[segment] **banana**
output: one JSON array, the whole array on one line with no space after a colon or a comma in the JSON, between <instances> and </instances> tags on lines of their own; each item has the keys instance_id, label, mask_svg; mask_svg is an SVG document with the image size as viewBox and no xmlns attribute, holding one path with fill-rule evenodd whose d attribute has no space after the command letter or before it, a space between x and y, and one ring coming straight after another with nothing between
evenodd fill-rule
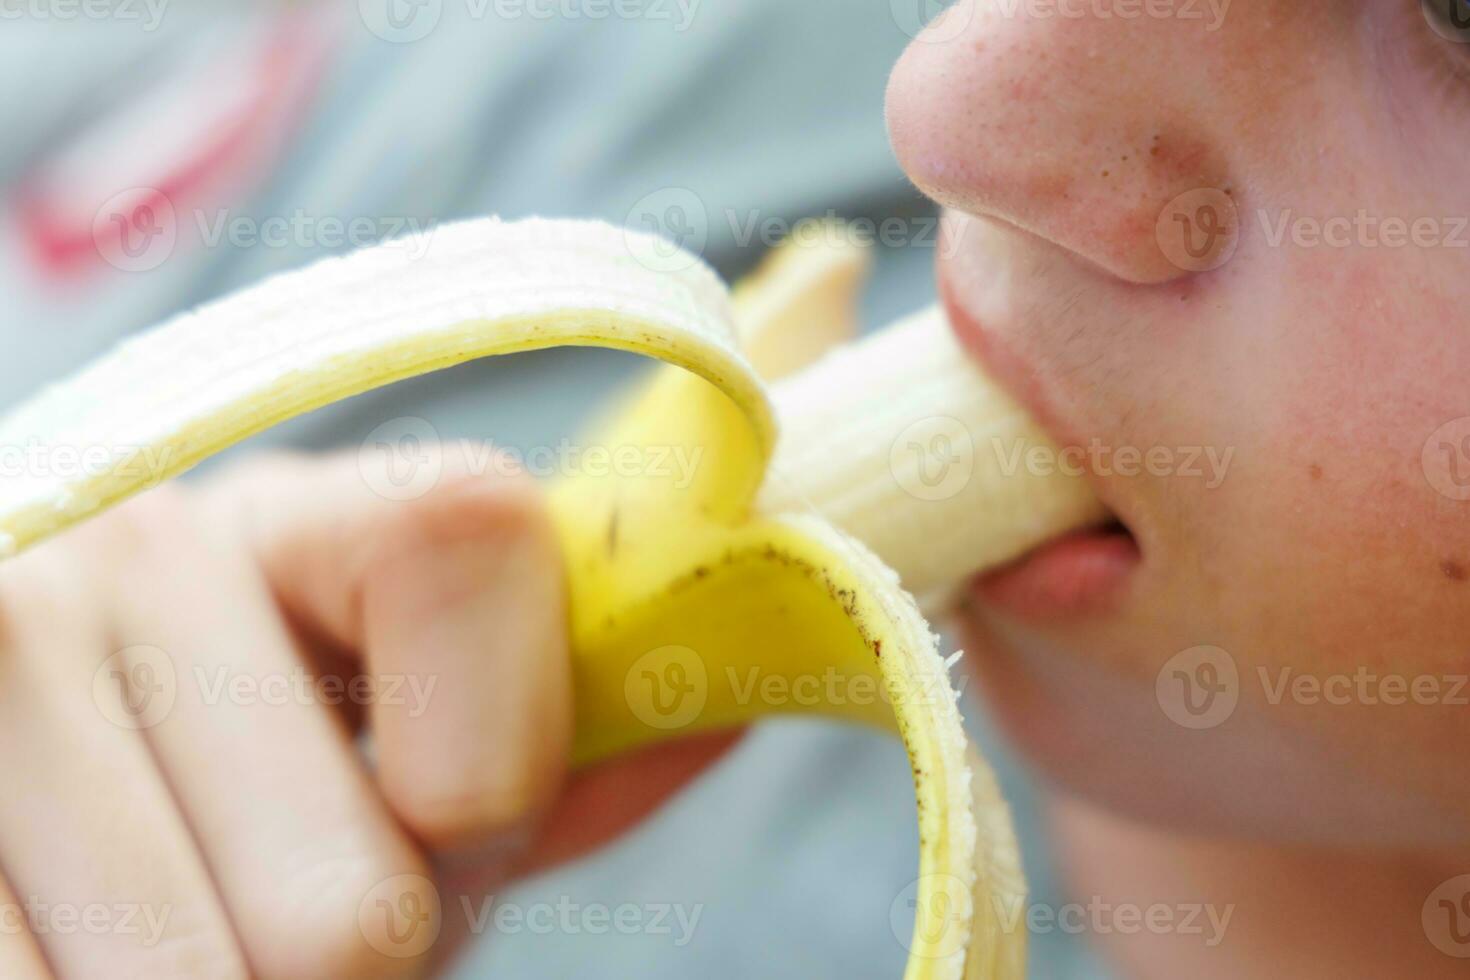
<instances>
[{"instance_id":1,"label":"banana","mask_svg":"<svg viewBox=\"0 0 1470 980\"><path fill-rule=\"evenodd\" d=\"M952 665L901 580L938 612L964 577L1104 515L1080 479L1006 470L1018 447L1049 446L1046 436L957 350L939 312L931 310L823 357L820 352L852 331L852 302L867 259L841 245L781 250L734 295L701 261L654 237L591 222L489 219L439 227L411 247L394 242L282 276L149 330L0 420L0 445L91 463L35 467L0 486L0 553L13 554L278 422L365 390L483 356L568 344L633 350L668 363L613 410L589 442L648 463L565 477L549 486L549 505L563 542L569 586L578 765L679 733L733 726L778 711L815 712L896 731L911 756L921 851L907 980L1005 980L1024 976L1025 935L1014 923L1026 890L1010 816L990 771L966 737L948 672ZM677 451L698 462L687 472L649 462ZM788 375L771 389L741 348L770 376Z\"/></svg>"}]
</instances>

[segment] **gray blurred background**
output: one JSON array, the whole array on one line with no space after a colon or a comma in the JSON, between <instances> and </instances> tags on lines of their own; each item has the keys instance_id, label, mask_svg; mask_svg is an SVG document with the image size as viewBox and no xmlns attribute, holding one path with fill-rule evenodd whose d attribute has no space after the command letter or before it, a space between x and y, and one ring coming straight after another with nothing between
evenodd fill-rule
<instances>
[{"instance_id":1,"label":"gray blurred background","mask_svg":"<svg viewBox=\"0 0 1470 980\"><path fill-rule=\"evenodd\" d=\"M489 214L593 217L665 230L733 278L758 260L770 230L808 214L904 219L906 240L880 248L863 315L869 328L932 301L930 208L904 180L887 147L881 106L888 67L936 5L926 0L724 0L336 0L318 5L190 7L167 0L124 0L103 9L0 0L0 405L12 404L134 332L185 308L312 259L453 219ZM908 763L896 740L824 723L784 721L761 726L732 756L637 831L598 856L519 885L495 900L528 909L638 906L644 929L488 928L455 972L456 977L839 978L900 976L912 911L904 902L918 860ZM554 444L641 365L633 358L588 351L557 351L480 362L362 396L268 433L247 445L354 446L383 421L408 414L428 419L443 437L468 436L522 449ZM1057 906L1025 778L983 731L1016 808L1036 904ZM1099 977L1077 937L1050 931L1031 937L1033 977ZM167 202L139 222L133 206L155 191ZM682 910L656 927L648 908Z\"/></svg>"}]
</instances>

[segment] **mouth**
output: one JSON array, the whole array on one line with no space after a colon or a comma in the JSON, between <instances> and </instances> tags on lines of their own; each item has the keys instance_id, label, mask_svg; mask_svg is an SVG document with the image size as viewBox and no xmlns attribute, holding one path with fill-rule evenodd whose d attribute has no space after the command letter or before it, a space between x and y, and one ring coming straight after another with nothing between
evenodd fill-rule
<instances>
[{"instance_id":1,"label":"mouth","mask_svg":"<svg viewBox=\"0 0 1470 980\"><path fill-rule=\"evenodd\" d=\"M1011 563L979 576L969 588L972 596L987 605L1026 619L1051 620L1102 614L1115 607L1142 558L1136 538L1121 521L1114 520L1096 528L1077 531L1047 542Z\"/></svg>"},{"instance_id":2,"label":"mouth","mask_svg":"<svg viewBox=\"0 0 1470 980\"><path fill-rule=\"evenodd\" d=\"M1094 473L1088 472L1082 477L1088 480L1109 514L1099 525L1065 534L1042 544L1009 563L978 576L969 586L970 597L983 605L1025 620L1052 621L1102 615L1117 606L1144 557L1138 538ZM1054 411L1044 392L1047 386L1031 366L1002 344L964 303L942 257L937 266L939 294L950 323L963 347L1045 428L1059 448L1085 443L1076 429Z\"/></svg>"}]
</instances>

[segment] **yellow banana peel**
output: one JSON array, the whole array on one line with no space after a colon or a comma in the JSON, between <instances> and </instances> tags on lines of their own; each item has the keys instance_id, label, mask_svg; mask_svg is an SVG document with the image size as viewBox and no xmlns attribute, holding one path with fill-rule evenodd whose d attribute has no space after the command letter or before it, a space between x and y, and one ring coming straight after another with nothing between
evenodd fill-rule
<instances>
[{"instance_id":1,"label":"yellow banana peel","mask_svg":"<svg viewBox=\"0 0 1470 980\"><path fill-rule=\"evenodd\" d=\"M877 336L819 356L853 331L852 306L866 259L837 235L782 250L730 297L704 263L656 238L591 222L483 220L436 228L411 248L394 242L282 276L152 329L0 420L0 443L85 453L106 465L31 473L0 486L0 552L13 554L276 423L356 393L479 357L563 345L619 348L667 362L589 437L599 446L686 455L693 470L646 466L559 478L548 490L568 569L576 712L576 761L582 765L635 746L700 730L735 726L779 710L820 713L891 730L903 740L912 762L921 852L907 980L999 980L1024 976L1025 936L1013 923L1026 889L1010 817L990 771L967 738L939 644L901 580L937 611L964 576L1014 557L1047 537L1102 517L1084 484L1068 477L1006 472L999 446L1048 445L1045 436L956 349L938 312L927 311ZM769 697L773 678L783 692L814 691L819 697Z\"/></svg>"}]
</instances>

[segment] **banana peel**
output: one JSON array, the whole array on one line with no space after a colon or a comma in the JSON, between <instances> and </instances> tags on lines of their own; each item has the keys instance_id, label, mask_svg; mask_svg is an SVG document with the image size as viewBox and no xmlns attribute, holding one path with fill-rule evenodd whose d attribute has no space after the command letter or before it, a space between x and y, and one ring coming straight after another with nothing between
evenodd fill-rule
<instances>
[{"instance_id":1,"label":"banana peel","mask_svg":"<svg viewBox=\"0 0 1470 980\"><path fill-rule=\"evenodd\" d=\"M14 554L274 424L357 393L478 357L564 345L597 346L641 353L668 364L609 413L588 444L658 454L680 450L699 462L690 475L651 465L563 477L548 488L566 559L576 708L575 762L584 765L642 744L788 711L817 713L891 730L903 740L912 764L920 844L907 980L1002 980L1024 976L1025 935L1012 920L1026 886L1010 817L991 772L964 732L946 658L899 574L920 580L936 609L962 576L1013 557L1048 536L1099 519L1099 509L1079 480L1000 472L993 455L973 450L961 489L937 496L925 482L906 488L895 459L918 411L945 430L1045 444L1045 436L956 350L933 311L874 341L893 349L819 355L853 330L852 303L867 258L841 244L784 250L737 291L733 310L723 283L703 263L656 238L591 222L489 220L439 227L411 248L395 242L286 274L149 331L0 420L0 444L85 455L94 465L64 471L42 466L0 486L0 554ZM772 376L792 374L773 395L742 347ZM819 698L771 697L771 678L785 691L820 691Z\"/></svg>"}]
</instances>

